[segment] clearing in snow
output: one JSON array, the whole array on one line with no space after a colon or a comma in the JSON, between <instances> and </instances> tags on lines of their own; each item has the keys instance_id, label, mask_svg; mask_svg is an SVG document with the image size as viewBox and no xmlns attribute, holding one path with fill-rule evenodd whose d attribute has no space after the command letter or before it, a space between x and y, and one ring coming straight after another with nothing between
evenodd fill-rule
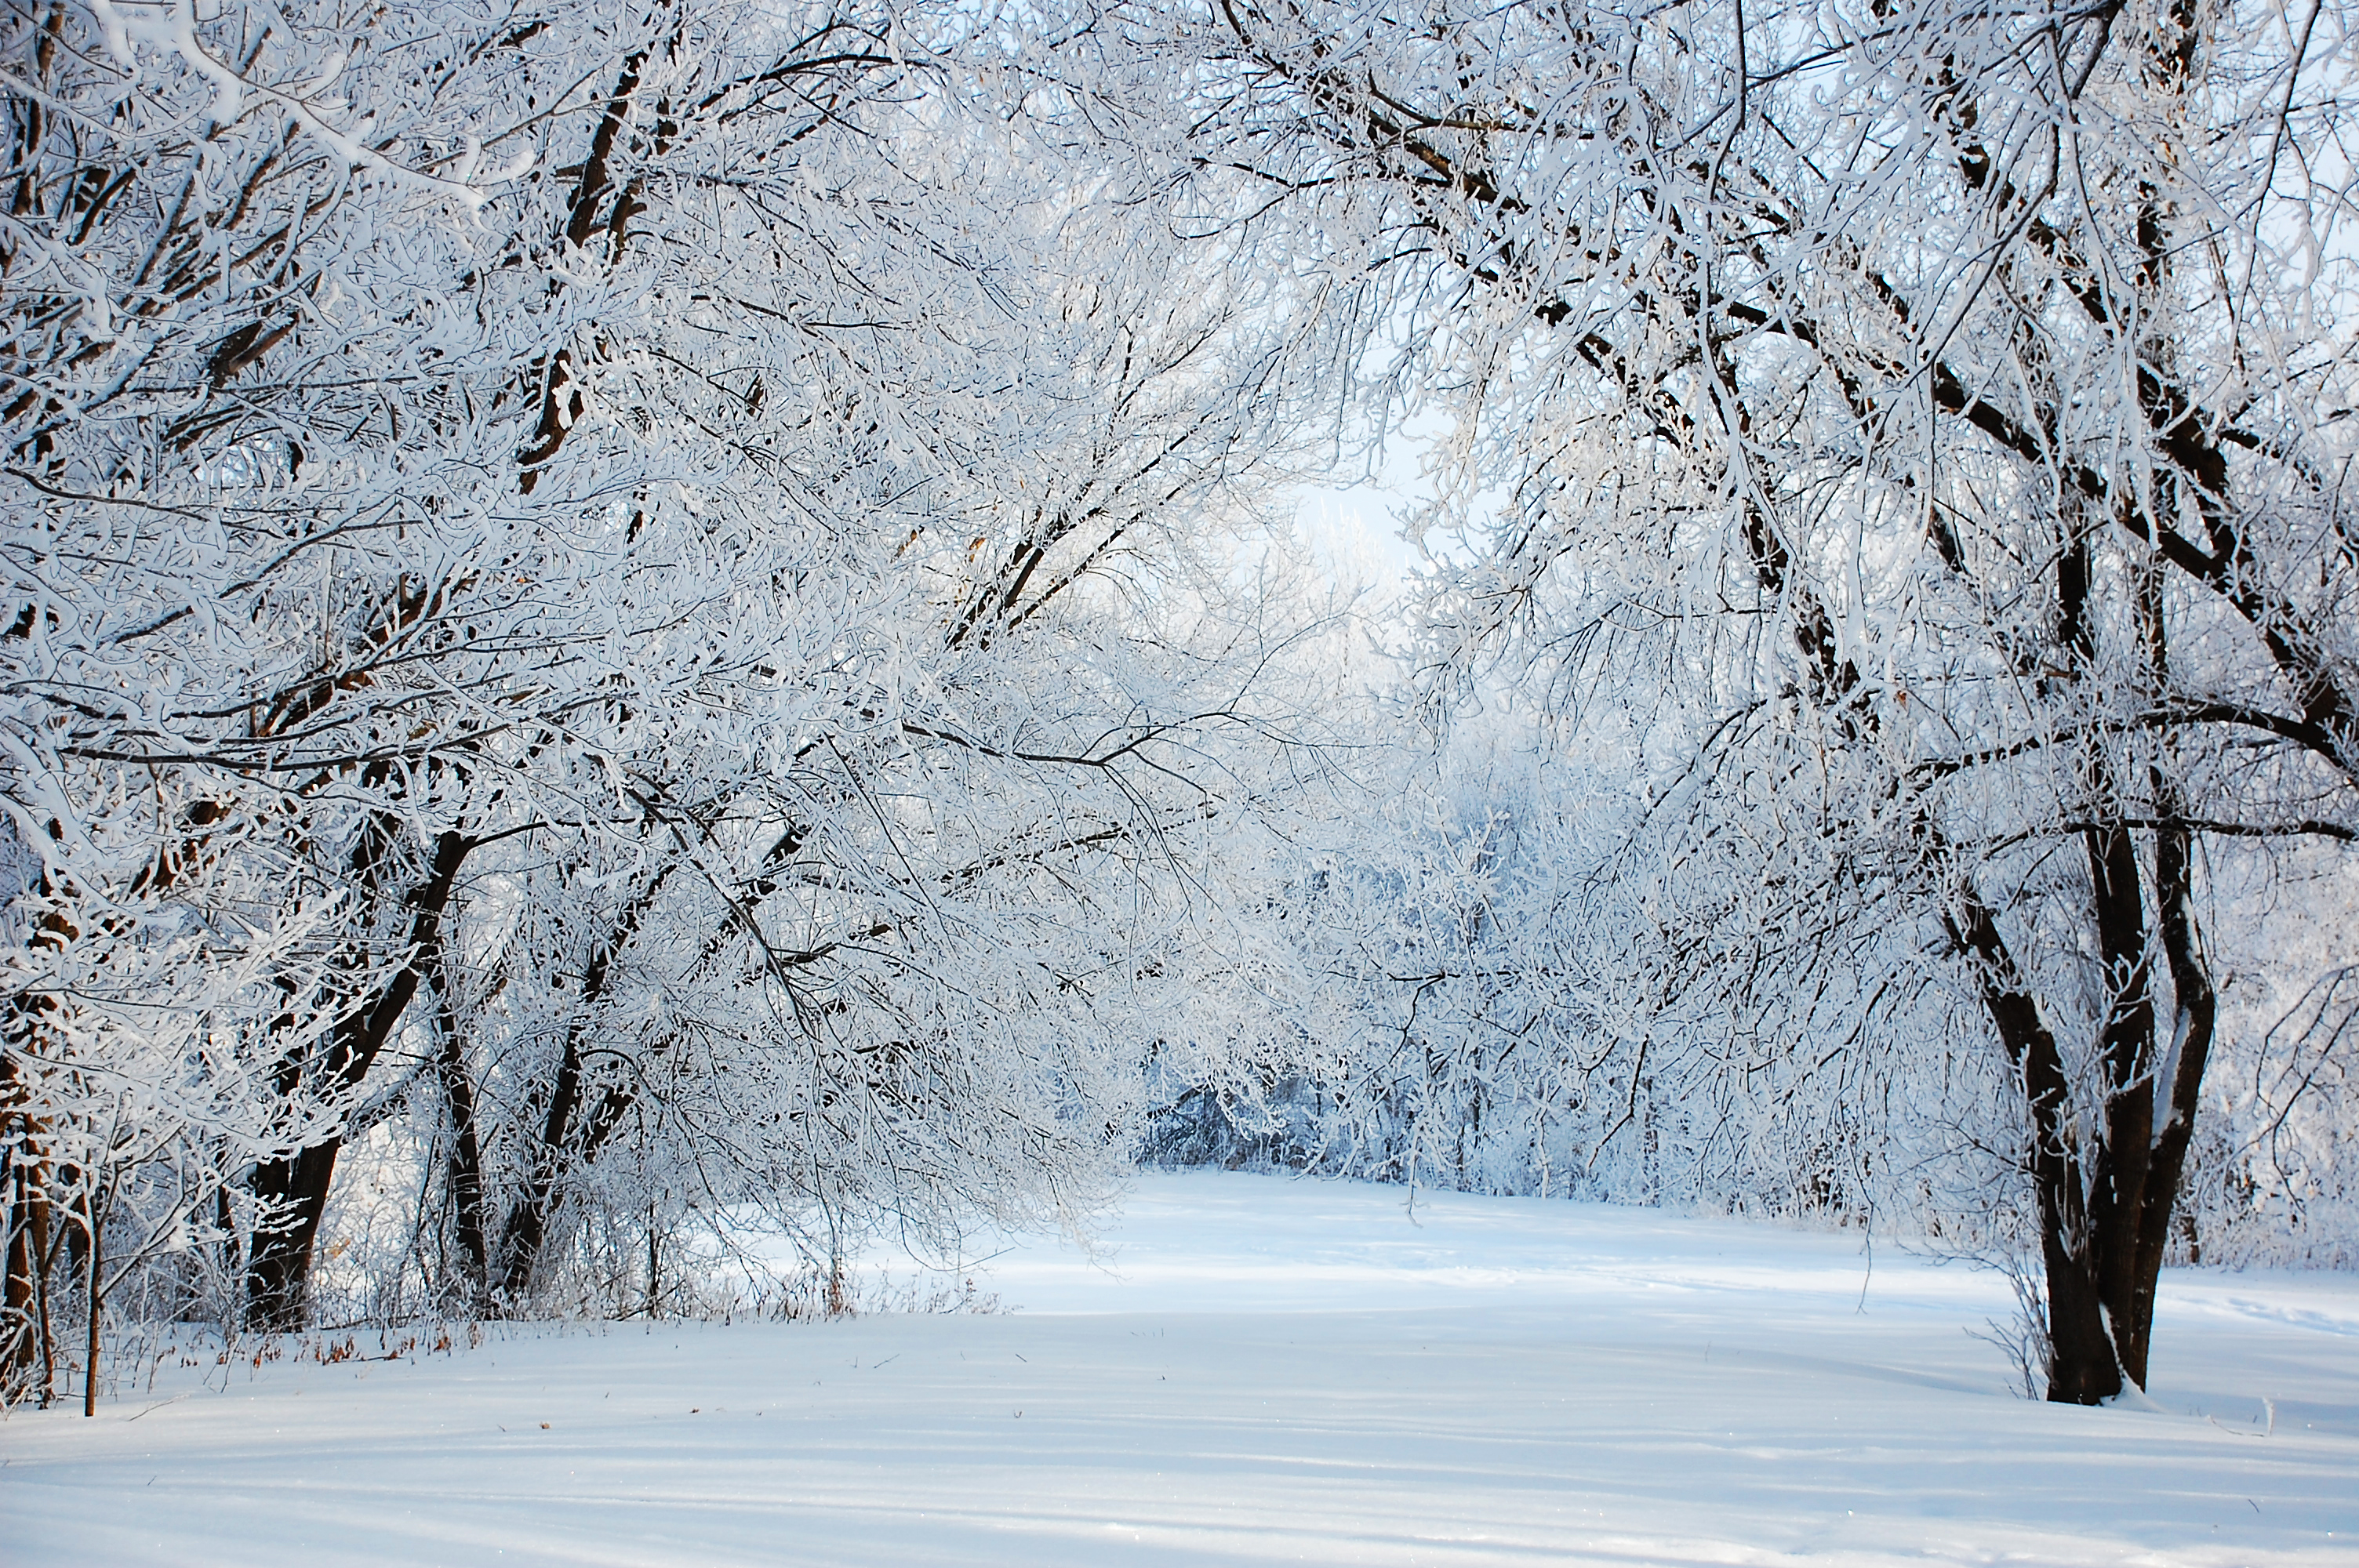
<instances>
[{"instance_id":1,"label":"clearing in snow","mask_svg":"<svg viewBox=\"0 0 2359 1568\"><path fill-rule=\"evenodd\" d=\"M2025 1401L2001 1353L1970 1335L2012 1311L2002 1279L1832 1234L1587 1205L1419 1193L1363 1184L1195 1172L1138 1177L1099 1265L1048 1242L1012 1249L977 1275L1014 1310L1002 1315L878 1315L810 1325L613 1324L494 1330L479 1349L393 1359L184 1370L170 1366L86 1422L75 1409L14 1412L0 1428L0 1525L15 1568L97 1564L725 1564L1188 1563L2359 1563L2359 1282L2343 1274L2169 1271L2163 1283L2151 1396L2141 1408L2081 1409Z\"/></svg>"}]
</instances>

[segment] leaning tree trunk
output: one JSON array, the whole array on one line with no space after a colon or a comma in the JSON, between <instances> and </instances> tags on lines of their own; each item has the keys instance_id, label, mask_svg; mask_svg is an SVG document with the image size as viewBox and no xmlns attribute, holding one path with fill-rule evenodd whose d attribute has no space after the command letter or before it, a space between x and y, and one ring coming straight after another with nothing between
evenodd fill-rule
<instances>
[{"instance_id":1,"label":"leaning tree trunk","mask_svg":"<svg viewBox=\"0 0 2359 1568\"><path fill-rule=\"evenodd\" d=\"M585 1126L579 1119L592 1031L605 1022L604 1002L619 960L678 862L667 862L621 909L612 928L598 940L586 965L573 1017L570 1021L533 1150L529 1175L501 1230L496 1286L498 1298L510 1311L518 1309L532 1292L571 1171L592 1161L620 1114L608 1109L621 1091L610 1090Z\"/></svg>"},{"instance_id":2,"label":"leaning tree trunk","mask_svg":"<svg viewBox=\"0 0 2359 1568\"><path fill-rule=\"evenodd\" d=\"M247 1259L245 1293L247 1325L261 1332L290 1332L302 1327L308 1307L314 1249L343 1140L331 1135L286 1157L258 1163L249 1184L261 1210ZM300 1082L313 1082L332 1096L356 1090L396 1029L419 982L419 954L434 952L460 866L476 841L453 828L440 835L428 873L405 900L413 911L406 959L378 989L343 1015L331 1032L329 1051L319 1064L289 1064L286 1093L295 1094Z\"/></svg>"}]
</instances>

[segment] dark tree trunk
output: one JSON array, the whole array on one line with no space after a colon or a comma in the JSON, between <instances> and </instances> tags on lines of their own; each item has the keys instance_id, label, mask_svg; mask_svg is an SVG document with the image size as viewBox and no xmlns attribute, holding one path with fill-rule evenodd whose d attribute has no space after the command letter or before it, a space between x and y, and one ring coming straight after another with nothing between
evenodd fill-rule
<instances>
[{"instance_id":1,"label":"dark tree trunk","mask_svg":"<svg viewBox=\"0 0 2359 1568\"><path fill-rule=\"evenodd\" d=\"M2145 1035L2134 1058L2109 1061L2110 1085L2102 1144L2091 1163L2088 1212L2080 1224L2052 1223L2043 1182L2042 1212L2050 1303L2051 1400L2091 1404L2147 1381L2157 1287L2181 1185L2214 1023L2216 1002L2192 915L2190 833L2175 819L2158 769L2153 776L2165 806L2153 852L2159 944L2172 978L2175 1006L2167 1028L2160 1028L2148 994Z\"/></svg>"},{"instance_id":2,"label":"dark tree trunk","mask_svg":"<svg viewBox=\"0 0 2359 1568\"><path fill-rule=\"evenodd\" d=\"M2160 1028L2159 1048L2147 1074L2152 1084L2145 1103L2160 1110L2160 1126L2150 1128L2143 1203L2127 1242L2122 1304L2114 1310L2117 1345L2124 1371L2142 1388L2147 1379L2154 1298L2199 1108L2200 1092L2216 1022L2217 1000L2193 914L2193 843L2178 791L2165 767L2150 765L2147 776L2157 821L2154 848L2155 924L2175 1003L2173 1016ZM2158 572L2149 569L2139 576L2137 612L2157 690L2168 688L2169 652Z\"/></svg>"},{"instance_id":3,"label":"dark tree trunk","mask_svg":"<svg viewBox=\"0 0 2359 1568\"><path fill-rule=\"evenodd\" d=\"M249 1184L261 1207L246 1264L245 1291L247 1326L264 1332L288 1332L301 1328L308 1307L314 1248L342 1140L332 1136L284 1158L258 1163ZM419 985L420 955L434 948L461 864L475 841L455 829L440 835L429 873L406 900L413 913L407 960L375 994L336 1022L325 1059L306 1075L302 1064L290 1064L289 1094L305 1076L335 1093L356 1089L394 1031Z\"/></svg>"},{"instance_id":4,"label":"dark tree trunk","mask_svg":"<svg viewBox=\"0 0 2359 1568\"><path fill-rule=\"evenodd\" d=\"M2075 1148L2067 1110L2069 1087L2056 1044L1989 910L1968 885L1949 919L1952 937L1977 961L1985 1008L2022 1079L2035 1139L2030 1169L2038 1202L2048 1289L2050 1400L2091 1405L2147 1380L2156 1290L2182 1182L2215 1022L2216 999L2193 914L2193 838L2168 769L2156 760L2146 767L2152 805L2151 881L2142 881L2137 837L2125 823L2101 811L2081 832L2092 886L2090 909L2108 992L2101 1038L2106 1099L2094 1149ZM2138 570L2135 609L2154 694L2169 690L2169 653L2158 566ZM2087 571L2076 550L2068 550L2059 568L2060 640L2080 668L2092 667L2094 641L2084 614ZM2090 798L2101 806L2123 798L2111 760L2093 750L2086 760ZM2168 969L2173 1008L2166 1020L2158 1007L2158 968Z\"/></svg>"},{"instance_id":5,"label":"dark tree trunk","mask_svg":"<svg viewBox=\"0 0 2359 1568\"><path fill-rule=\"evenodd\" d=\"M613 930L593 948L584 972L577 1010L568 1026L524 1191L503 1227L499 1256L498 1291L501 1300L513 1305L529 1295L570 1169L592 1156L611 1119L592 1139L582 1137L575 1123L584 1085L585 1056L618 960L669 874L669 865L623 907Z\"/></svg>"},{"instance_id":6,"label":"dark tree trunk","mask_svg":"<svg viewBox=\"0 0 2359 1568\"><path fill-rule=\"evenodd\" d=\"M436 995L439 1045L436 1070L443 1096L451 1139L445 1179L460 1259L459 1305L470 1312L480 1311L489 1295L490 1269L483 1175L483 1161L474 1091L466 1059L465 1034L440 938L419 961Z\"/></svg>"},{"instance_id":7,"label":"dark tree trunk","mask_svg":"<svg viewBox=\"0 0 2359 1568\"><path fill-rule=\"evenodd\" d=\"M51 1264L52 1165L44 1146L51 1130L28 1106L30 1092L21 1078L16 1054L35 1050L46 1020L60 1005L54 997L22 994L10 1004L5 1048L0 1050L0 1114L16 1122L20 1141L8 1152L5 1182L7 1210L4 1273L0 1273L0 1390L11 1394L38 1379L40 1402L45 1408L54 1394L54 1357L49 1305L49 1272ZM30 940L32 946L61 950L81 933L54 910L43 916ZM39 885L44 892L50 890L46 877Z\"/></svg>"},{"instance_id":8,"label":"dark tree trunk","mask_svg":"<svg viewBox=\"0 0 2359 1568\"><path fill-rule=\"evenodd\" d=\"M453 1132L448 1180L453 1211L453 1226L464 1272L465 1303L471 1310L479 1307L488 1292L490 1270L481 1147L475 1119L474 1096L457 1035L446 1033L440 1070Z\"/></svg>"},{"instance_id":9,"label":"dark tree trunk","mask_svg":"<svg viewBox=\"0 0 2359 1568\"><path fill-rule=\"evenodd\" d=\"M10 1155L7 1181L8 1215L5 1259L5 1314L0 1314L0 1388L15 1398L16 1391L38 1384L44 1405L51 1393L46 1370L51 1362L45 1275L49 1253L49 1207L43 1162L35 1138L38 1130L29 1118L21 1118L23 1139Z\"/></svg>"},{"instance_id":10,"label":"dark tree trunk","mask_svg":"<svg viewBox=\"0 0 2359 1568\"><path fill-rule=\"evenodd\" d=\"M246 1327L258 1332L292 1332L302 1328L308 1312L310 1276L313 1249L341 1147L341 1139L332 1139L300 1150L291 1157L259 1163L249 1182L263 1217L256 1224L245 1271Z\"/></svg>"},{"instance_id":11,"label":"dark tree trunk","mask_svg":"<svg viewBox=\"0 0 2359 1568\"><path fill-rule=\"evenodd\" d=\"M84 1376L84 1418L94 1418L102 1345L102 1314L103 1286L101 1213L95 1193L86 1194L84 1220L87 1229L86 1267L88 1316Z\"/></svg>"},{"instance_id":12,"label":"dark tree trunk","mask_svg":"<svg viewBox=\"0 0 2359 1568\"><path fill-rule=\"evenodd\" d=\"M2048 1289L2050 1400L2092 1404L2120 1391L2098 1281L2095 1233L2087 1204L2081 1159L2070 1132L2068 1081L2055 1036L2044 1021L1988 906L1970 884L1962 888L1946 917L1952 938L1973 958L1986 1011L2020 1079L2033 1127L2029 1163L2038 1210Z\"/></svg>"}]
</instances>

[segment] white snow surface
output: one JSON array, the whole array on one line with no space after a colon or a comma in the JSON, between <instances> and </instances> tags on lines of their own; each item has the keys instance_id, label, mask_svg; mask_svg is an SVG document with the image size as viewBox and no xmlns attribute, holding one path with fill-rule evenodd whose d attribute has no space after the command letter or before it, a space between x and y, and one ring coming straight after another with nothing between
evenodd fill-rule
<instances>
[{"instance_id":1,"label":"white snow surface","mask_svg":"<svg viewBox=\"0 0 2359 1568\"><path fill-rule=\"evenodd\" d=\"M1411 1214L1402 1188L1199 1172L1138 1177L1096 1263L1051 1241L1015 1247L978 1279L1016 1310L995 1315L872 1315L824 1324L597 1325L495 1330L478 1350L332 1364L165 1369L86 1422L78 1409L14 1412L0 1426L0 1555L11 1565L631 1564L1770 1564L1774 1563L2359 1564L2359 1281L2349 1275L2171 1271L2162 1286L2150 1409L2050 1407L2013 1395L2004 1357L1968 1333L2010 1310L2003 1280L1836 1233L1567 1203L1419 1194Z\"/></svg>"}]
</instances>

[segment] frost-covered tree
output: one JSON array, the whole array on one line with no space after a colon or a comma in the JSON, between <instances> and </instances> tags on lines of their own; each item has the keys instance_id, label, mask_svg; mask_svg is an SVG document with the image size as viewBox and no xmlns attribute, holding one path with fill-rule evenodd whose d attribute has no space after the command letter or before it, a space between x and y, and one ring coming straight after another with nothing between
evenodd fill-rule
<instances>
[{"instance_id":1,"label":"frost-covered tree","mask_svg":"<svg viewBox=\"0 0 2359 1568\"><path fill-rule=\"evenodd\" d=\"M2228 891L2268 879L2338 917L2359 783L2359 557L2341 476L2350 458L2349 43L2342 17L2193 3L1997 12L1948 4L1603 10L1560 5L1383 7L1343 3L1086 7L1060 57L1038 61L1045 116L1069 94L1120 142L1137 184L1185 183L1216 220L1283 232L1371 281L1360 309L1385 394L1455 423L1440 471L1446 512L1478 522L1484 557L1435 607L1433 659L1443 668L1524 654L1558 673L1567 715L1643 715L1633 774L1680 912L1662 973L1766 1024L1762 1062L1813 1052L1934 975L1971 1005L2013 1085L2013 1119L2044 1258L2052 1396L2089 1402L2146 1378L2152 1305L2219 1028L2220 956L2239 939ZM1183 157L1141 126L1140 71L1197 106Z\"/></svg>"},{"instance_id":2,"label":"frost-covered tree","mask_svg":"<svg viewBox=\"0 0 2359 1568\"><path fill-rule=\"evenodd\" d=\"M1125 1042L1093 1003L1172 941L1194 837L1223 812L1234 757L1279 728L1255 683L1288 633L1224 575L1217 535L1246 517L1287 404L1280 318L1215 254L1167 265L1149 213L1096 207L1060 171L1017 161L964 106L967 7L812 11L699 4L123 6L60 0L7 14L8 210L0 219L0 417L6 422L5 801L18 870L8 1094L12 1249L39 1252L60 1157L121 1098L60 1041L189 1104L236 1103L193 1136L214 1216L156 1231L228 1267L255 1327L302 1323L339 1162L352 1138L428 1124L465 1301L523 1307L584 1204L637 1207L616 1150L654 1184L941 1227L975 1210L1032 1219L1088 1197L1123 1134ZM115 991L59 980L69 970L120 976ZM142 1028L135 1010L201 995Z\"/></svg>"}]
</instances>

